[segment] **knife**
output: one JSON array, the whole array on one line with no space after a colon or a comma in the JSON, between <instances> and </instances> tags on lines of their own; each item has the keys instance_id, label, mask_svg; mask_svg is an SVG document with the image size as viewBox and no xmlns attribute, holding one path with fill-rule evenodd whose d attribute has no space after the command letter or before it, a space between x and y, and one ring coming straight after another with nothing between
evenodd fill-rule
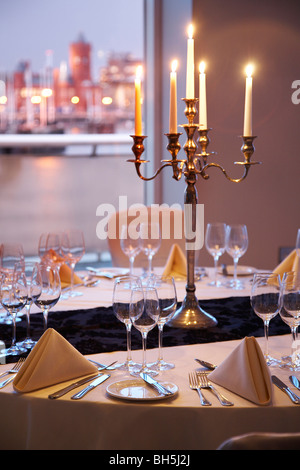
<instances>
[{"instance_id":1,"label":"knife","mask_svg":"<svg viewBox=\"0 0 300 470\"><path fill-rule=\"evenodd\" d=\"M140 377L147 383L156 389L158 392L163 394L164 395L172 395L172 392L165 387L160 383L156 381L149 375L145 373L140 373Z\"/></svg>"},{"instance_id":2,"label":"knife","mask_svg":"<svg viewBox=\"0 0 300 470\"><path fill-rule=\"evenodd\" d=\"M90 376L82 379L73 383L68 386L63 388L54 393L49 395L48 398L53 399L59 398L75 388L85 384L94 379L102 376L104 374L100 374L96 375Z\"/></svg>"},{"instance_id":3,"label":"knife","mask_svg":"<svg viewBox=\"0 0 300 470\"><path fill-rule=\"evenodd\" d=\"M71 399L79 399L81 398L87 393L110 377L110 375L106 374L107 375L103 374L82 390L76 394L71 397Z\"/></svg>"},{"instance_id":4,"label":"knife","mask_svg":"<svg viewBox=\"0 0 300 470\"><path fill-rule=\"evenodd\" d=\"M289 376L289 378L291 382L296 388L300 390L300 383L298 379L294 375L290 375L292 376Z\"/></svg>"},{"instance_id":5,"label":"knife","mask_svg":"<svg viewBox=\"0 0 300 470\"><path fill-rule=\"evenodd\" d=\"M280 389L286 393L295 404L300 404L300 397L299 397L290 390L290 388L286 385L276 376L272 375L272 382Z\"/></svg>"},{"instance_id":6,"label":"knife","mask_svg":"<svg viewBox=\"0 0 300 470\"><path fill-rule=\"evenodd\" d=\"M212 370L216 369L217 366L214 364L207 362L203 360L197 359L194 360L196 361L202 365L203 366L210 370Z\"/></svg>"},{"instance_id":7,"label":"knife","mask_svg":"<svg viewBox=\"0 0 300 470\"><path fill-rule=\"evenodd\" d=\"M13 374L13 375L6 379L0 383L0 389L2 389L4 387L12 381L13 381L16 375L17 374Z\"/></svg>"}]
</instances>

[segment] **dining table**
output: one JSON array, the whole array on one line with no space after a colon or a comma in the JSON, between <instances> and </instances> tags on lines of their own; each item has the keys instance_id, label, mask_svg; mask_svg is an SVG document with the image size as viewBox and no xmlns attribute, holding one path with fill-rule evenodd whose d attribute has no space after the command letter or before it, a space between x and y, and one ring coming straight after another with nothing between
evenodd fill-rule
<instances>
[{"instance_id":1,"label":"dining table","mask_svg":"<svg viewBox=\"0 0 300 470\"><path fill-rule=\"evenodd\" d=\"M196 283L196 293L200 306L216 317L218 324L208 329L175 328L165 324L163 336L163 358L174 364L174 368L160 372L155 379L172 389L171 396L149 395L148 385L125 370L116 369L105 371L110 377L79 400L71 399L74 391L54 400L48 397L59 389L70 384L70 380L26 393L21 393L15 390L12 382L0 390L0 448L6 450L104 450L112 452L125 451L156 451L161 454L164 450L180 452L184 458L187 452L217 449L227 438L249 432L300 432L300 407L293 403L284 392L272 386L272 398L268 405L259 405L221 386L216 387L235 405L223 407L210 390L203 391L213 406L202 406L197 392L189 387L189 372L204 370L195 359L199 358L220 365L246 337L255 337L262 350L264 349L264 332L262 320L255 315L251 307L250 296L253 272L242 277L246 285L240 291L228 286L215 287L208 285L213 273L211 268L205 268L205 273ZM48 327L56 330L83 355L102 364L119 363L126 359L126 328L115 316L112 307L112 297L114 278L120 271L112 268L106 270L112 275L110 279L100 275L93 286L82 286L75 288L83 294L75 298L62 298L49 313ZM276 375L297 392L289 382L290 371L282 367L281 358L290 354L292 337L289 329L278 315L270 322L269 350L279 361L270 368L270 373ZM158 355L158 335L156 327L148 335L147 362L156 362ZM31 334L37 341L43 333L42 313L33 306L31 317ZM132 327L132 356L135 361L142 362L141 334ZM0 340L6 345L11 341L11 326L2 321L0 325ZM177 299L179 306L184 298L186 281L176 280ZM1 356L0 373L10 369L15 357ZM18 340L26 335L26 322L24 316L20 316L17 326ZM226 284L230 278L220 275L220 279ZM126 392L135 386L133 395Z\"/></svg>"}]
</instances>

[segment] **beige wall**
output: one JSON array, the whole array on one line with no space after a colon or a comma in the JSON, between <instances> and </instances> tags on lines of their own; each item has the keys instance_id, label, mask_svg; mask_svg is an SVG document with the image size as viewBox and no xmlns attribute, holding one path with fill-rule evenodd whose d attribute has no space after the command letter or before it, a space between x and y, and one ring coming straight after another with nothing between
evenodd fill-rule
<instances>
[{"instance_id":1,"label":"beige wall","mask_svg":"<svg viewBox=\"0 0 300 470\"><path fill-rule=\"evenodd\" d=\"M262 165L253 166L246 181L238 184L231 183L215 167L209 170L210 180L198 180L198 202L205 204L205 222L247 223L249 234L249 250L240 263L263 268L273 268L278 264L279 246L294 246L300 222L299 200L300 196L300 158L298 145L300 129L300 106L292 103L292 82L300 79L300 2L296 0L279 1L258 0L194 0L192 20L195 26L195 68L203 58L207 64L207 84L208 126L212 128L210 150L218 153L214 159L223 165L232 176L237 177L241 174L241 168L232 163L244 158L240 150L242 142L240 137L243 127L244 91L245 86L244 67L251 60L255 65L253 84L253 133L258 136L255 142L256 151L253 158L262 161ZM172 178L168 174L164 179L164 202L183 202L182 189L184 185L168 181ZM200 254L200 264L213 264L204 247ZM179 123L185 123L185 116L179 112ZM165 95L168 103L167 81L165 77ZM179 29L185 29L187 24L176 24ZM231 262L226 254L221 262ZM185 75L181 72L180 80L185 82ZM198 79L196 85L196 96L198 96ZM165 56L170 54L165 45Z\"/></svg>"}]
</instances>

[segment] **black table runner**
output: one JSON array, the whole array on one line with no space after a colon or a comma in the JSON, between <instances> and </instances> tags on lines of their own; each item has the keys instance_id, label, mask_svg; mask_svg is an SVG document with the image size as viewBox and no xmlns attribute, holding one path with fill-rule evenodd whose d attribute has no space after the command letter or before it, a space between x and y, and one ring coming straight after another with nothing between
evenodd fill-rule
<instances>
[{"instance_id":1,"label":"black table runner","mask_svg":"<svg viewBox=\"0 0 300 470\"><path fill-rule=\"evenodd\" d=\"M214 316L218 321L218 325L208 329L197 329L175 328L164 325L163 346L172 346L241 339L247 336L264 336L263 321L255 315L251 307L249 297L232 297L224 299L204 300L199 302L202 308ZM116 318L111 307L107 308L102 307L93 309L62 312L49 312L48 327L56 330L83 354L93 354L118 350L126 350L126 332L125 325ZM291 331L278 314L270 323L269 336L287 334ZM38 340L43 332L43 324L42 313L31 315L31 331L33 339ZM11 343L12 326L0 324L0 338L8 347ZM157 327L148 333L147 348L154 348L158 346L158 331ZM21 321L17 323L17 341L23 340L26 335L26 320L24 315ZM132 350L141 349L142 345L140 333L132 327ZM9 357L8 362L15 361L16 357Z\"/></svg>"}]
</instances>

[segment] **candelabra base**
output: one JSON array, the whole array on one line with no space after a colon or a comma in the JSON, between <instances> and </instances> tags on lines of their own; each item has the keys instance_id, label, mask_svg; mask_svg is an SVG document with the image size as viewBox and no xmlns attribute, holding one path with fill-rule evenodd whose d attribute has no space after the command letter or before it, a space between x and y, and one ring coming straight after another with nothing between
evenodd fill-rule
<instances>
[{"instance_id":1,"label":"candelabra base","mask_svg":"<svg viewBox=\"0 0 300 470\"><path fill-rule=\"evenodd\" d=\"M179 308L170 322L168 322L168 326L180 328L199 329L204 329L212 327L217 325L217 320L213 316L206 312L200 307L197 299L193 294L187 293L181 307Z\"/></svg>"}]
</instances>

